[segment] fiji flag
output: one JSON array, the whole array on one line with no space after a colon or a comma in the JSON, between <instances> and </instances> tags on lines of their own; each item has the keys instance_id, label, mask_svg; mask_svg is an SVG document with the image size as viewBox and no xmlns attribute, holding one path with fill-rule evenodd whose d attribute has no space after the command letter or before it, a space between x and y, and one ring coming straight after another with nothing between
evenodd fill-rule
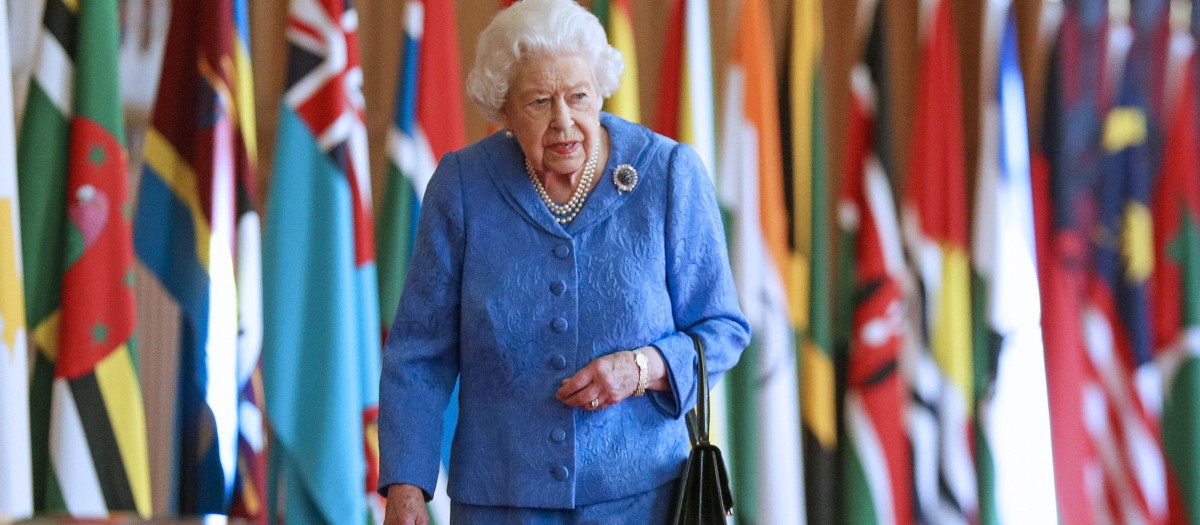
<instances>
[{"instance_id":1,"label":"fiji flag","mask_svg":"<svg viewBox=\"0 0 1200 525\"><path fill-rule=\"evenodd\" d=\"M264 343L263 368L268 413L275 433L271 454L272 500L286 492L286 520L291 523L352 523L367 520L374 487L368 485L377 461L374 429L377 410L380 341L370 189L360 61L357 40L358 19L355 10L344 0L291 0L288 25L289 69L280 115L273 174L266 212L263 252Z\"/></svg>"},{"instance_id":2,"label":"fiji flag","mask_svg":"<svg viewBox=\"0 0 1200 525\"><path fill-rule=\"evenodd\" d=\"M380 316L385 336L397 309L413 247L422 196L441 156L465 145L465 126L461 101L458 45L454 4L449 2L409 0L406 10L404 61L398 72L395 126L389 132L387 185L376 237L378 243ZM433 523L449 523L450 502L446 490L447 474L443 468L430 508ZM444 419L442 466L448 465L450 445L457 420L457 391L449 403Z\"/></svg>"},{"instance_id":3,"label":"fiji flag","mask_svg":"<svg viewBox=\"0 0 1200 525\"><path fill-rule=\"evenodd\" d=\"M181 325L174 492L172 499L181 515L228 514L233 502L238 461L239 429L245 423L244 435L261 444L261 417L252 409L240 423L238 393L257 361L257 343L253 346L245 373L239 370L240 333L259 333L255 330L239 330L239 320L259 318L258 301L239 301L240 287L256 291L257 271L235 274L235 267L246 265L242 259L258 251L257 219L240 240L237 224L252 212L253 173L247 150L245 126L253 127L253 116L240 89L243 72L225 65L234 61L238 32L235 22L235 1L175 0L164 56L163 75L145 146L147 164L142 180L134 235L137 253L181 307ZM243 488L262 487L251 478L243 479Z\"/></svg>"}]
</instances>

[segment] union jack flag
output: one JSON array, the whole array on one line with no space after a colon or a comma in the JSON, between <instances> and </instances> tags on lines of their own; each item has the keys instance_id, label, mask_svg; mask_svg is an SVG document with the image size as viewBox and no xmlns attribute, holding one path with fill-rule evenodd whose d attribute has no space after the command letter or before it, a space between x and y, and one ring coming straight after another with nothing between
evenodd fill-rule
<instances>
[{"instance_id":1,"label":"union jack flag","mask_svg":"<svg viewBox=\"0 0 1200 525\"><path fill-rule=\"evenodd\" d=\"M347 177L354 196L355 249L356 263L360 266L374 259L373 224L364 99L362 92L363 78L357 36L359 22L353 0L292 0L287 31L289 58L287 85L284 100L308 126L320 148Z\"/></svg>"}]
</instances>

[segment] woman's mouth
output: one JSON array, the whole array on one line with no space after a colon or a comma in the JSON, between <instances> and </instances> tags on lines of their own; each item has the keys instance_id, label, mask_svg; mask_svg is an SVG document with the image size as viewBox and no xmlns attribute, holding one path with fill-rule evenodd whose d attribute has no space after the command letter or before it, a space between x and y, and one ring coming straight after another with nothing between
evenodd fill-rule
<instances>
[{"instance_id":1,"label":"woman's mouth","mask_svg":"<svg viewBox=\"0 0 1200 525\"><path fill-rule=\"evenodd\" d=\"M579 148L580 142L564 142L550 145L548 149L559 155L567 156L575 152Z\"/></svg>"}]
</instances>

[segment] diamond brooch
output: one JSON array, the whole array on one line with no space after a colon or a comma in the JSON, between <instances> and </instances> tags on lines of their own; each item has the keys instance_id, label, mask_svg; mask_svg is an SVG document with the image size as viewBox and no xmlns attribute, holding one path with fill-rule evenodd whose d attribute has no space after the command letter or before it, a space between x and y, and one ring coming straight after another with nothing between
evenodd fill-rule
<instances>
[{"instance_id":1,"label":"diamond brooch","mask_svg":"<svg viewBox=\"0 0 1200 525\"><path fill-rule=\"evenodd\" d=\"M619 194L633 190L638 181L638 175L636 170L629 164L621 164L615 168L613 175L614 184Z\"/></svg>"}]
</instances>

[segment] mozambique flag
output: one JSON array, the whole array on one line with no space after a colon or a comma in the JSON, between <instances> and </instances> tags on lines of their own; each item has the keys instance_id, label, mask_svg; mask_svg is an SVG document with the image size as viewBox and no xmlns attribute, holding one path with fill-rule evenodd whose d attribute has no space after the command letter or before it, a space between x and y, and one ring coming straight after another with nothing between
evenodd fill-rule
<instances>
[{"instance_id":1,"label":"mozambique flag","mask_svg":"<svg viewBox=\"0 0 1200 525\"><path fill-rule=\"evenodd\" d=\"M606 31L610 44L621 53L624 63L624 68L620 76L619 89L605 101L604 110L632 122L641 122L641 114L639 96L637 59L632 16L633 12L631 0L596 0L592 8Z\"/></svg>"},{"instance_id":2,"label":"mozambique flag","mask_svg":"<svg viewBox=\"0 0 1200 525\"><path fill-rule=\"evenodd\" d=\"M801 405L806 497L809 524L821 524L837 522L837 426L836 377L833 355L830 306L829 229L828 224L830 192L826 157L823 88L823 20L820 0L792 0L786 67L780 94L785 117L782 121L784 183L789 215L787 277L788 297L800 358Z\"/></svg>"},{"instance_id":3,"label":"mozambique flag","mask_svg":"<svg viewBox=\"0 0 1200 525\"><path fill-rule=\"evenodd\" d=\"M1173 40L1167 95L1168 107L1162 169L1152 195L1155 259L1155 269L1150 280L1153 320L1154 344L1163 375L1162 437L1168 468L1169 523L1200 523L1200 443L1195 439L1200 433L1200 278L1200 176L1200 105L1197 60L1193 36L1178 32Z\"/></svg>"},{"instance_id":4,"label":"mozambique flag","mask_svg":"<svg viewBox=\"0 0 1200 525\"><path fill-rule=\"evenodd\" d=\"M727 80L721 166L718 178L718 196L730 216L731 264L742 307L755 335L739 363L730 373L731 428L738 428L753 438L734 441L732 448L737 518L750 523L804 523L803 486L795 341L785 282L789 258L788 229L779 128L777 78L766 3L762 0L742 2L736 21L731 65Z\"/></svg>"},{"instance_id":5,"label":"mozambique flag","mask_svg":"<svg viewBox=\"0 0 1200 525\"><path fill-rule=\"evenodd\" d=\"M855 525L913 524L912 470L910 445L905 423L909 394L901 364L908 326L904 315L905 283L910 281L905 264L891 183L877 155L877 142L886 139L876 126L876 101L884 96L867 64L881 65L880 61L866 60L856 65L852 73L845 157L839 205L838 333L848 340L838 342L846 364L842 415L843 441L838 449L842 484L837 501L843 523ZM868 47L868 54L882 53L882 8L876 7Z\"/></svg>"},{"instance_id":6,"label":"mozambique flag","mask_svg":"<svg viewBox=\"0 0 1200 525\"><path fill-rule=\"evenodd\" d=\"M1033 189L1043 336L1054 458L1055 489L1060 518L1064 524L1093 524L1094 487L1085 480L1101 468L1085 422L1085 392L1098 390L1083 340L1083 314L1089 246L1087 240L1093 220L1094 198L1093 189L1100 170L1101 96L1107 51L1107 1L1087 0L1046 6L1044 16L1058 16L1061 20L1049 52L1042 126L1042 139L1031 167Z\"/></svg>"},{"instance_id":7,"label":"mozambique flag","mask_svg":"<svg viewBox=\"0 0 1200 525\"><path fill-rule=\"evenodd\" d=\"M245 60L233 0L175 0L164 53L163 70L145 149L146 165L141 184L135 228L136 252L181 307L179 379L177 384L175 482L173 500L180 515L228 514L232 507L238 470L241 409L239 393L259 361L257 344L248 345L249 357L239 356L239 343L262 333L242 320L261 318L259 301L241 302L238 277L257 279L257 270L247 277L236 254L257 257L258 223L246 225L249 244L237 238L245 213L253 213L253 141L253 113L244 112L252 102L240 76L249 72L238 65ZM249 475L240 486L251 491L251 517L261 515L261 480ZM247 432L261 444L261 418L252 402L246 409ZM249 281L246 287L253 291L260 285Z\"/></svg>"},{"instance_id":8,"label":"mozambique flag","mask_svg":"<svg viewBox=\"0 0 1200 525\"><path fill-rule=\"evenodd\" d=\"M123 120L117 78L118 21L116 1L67 2L52 0L47 3L39 52L24 114L18 153L18 187L20 193L27 317L37 351L31 394L35 510L63 509L77 516L105 516L112 512L134 512L147 517L151 510L145 419L132 340L134 325L133 260Z\"/></svg>"},{"instance_id":9,"label":"mozambique flag","mask_svg":"<svg viewBox=\"0 0 1200 525\"><path fill-rule=\"evenodd\" d=\"M975 454L979 493L979 521L985 524L1056 522L1049 415L1043 352L1038 330L1040 315L1035 253L1028 130L1023 79L1019 61L1016 20L1011 4L993 3L985 13L983 72L985 101L982 107L982 129L972 237L974 357L975 433Z\"/></svg>"},{"instance_id":10,"label":"mozambique flag","mask_svg":"<svg viewBox=\"0 0 1200 525\"><path fill-rule=\"evenodd\" d=\"M288 83L283 95L263 241L264 381L268 414L275 435L271 449L271 511L282 496L286 501L286 520L290 523L355 523L370 519L376 502L374 481L369 476L377 466L375 427L377 416L380 339L373 223L357 30L359 25L355 11L342 0L291 0L288 25Z\"/></svg>"},{"instance_id":11,"label":"mozambique flag","mask_svg":"<svg viewBox=\"0 0 1200 525\"><path fill-rule=\"evenodd\" d=\"M9 76L0 76L0 422L0 473L0 522L28 518L33 512L30 447L27 333L25 318L25 300L22 279L21 243L12 103L12 84ZM10 66L8 40L7 1L0 1L0 71L8 71Z\"/></svg>"},{"instance_id":12,"label":"mozambique flag","mask_svg":"<svg viewBox=\"0 0 1200 525\"><path fill-rule=\"evenodd\" d=\"M466 141L463 109L461 103L458 44L454 3L410 0L407 5L403 59L397 81L396 115L388 139L388 179L376 233L378 254L380 319L385 338L398 306L412 252L422 196L440 158L446 153L463 147ZM437 489L430 504L431 519L436 525L449 523L450 502L446 489L450 447L457 418L457 391L454 392L444 416L442 467Z\"/></svg>"},{"instance_id":13,"label":"mozambique flag","mask_svg":"<svg viewBox=\"0 0 1200 525\"><path fill-rule=\"evenodd\" d=\"M974 519L978 508L971 442L971 421L973 402L970 297L970 273L968 257L968 217L964 150L961 81L953 4L950 0L923 3L928 23L923 25L916 112L905 208L907 243L921 287L922 340L912 378L913 400L911 423L916 498L918 519L938 523L967 523Z\"/></svg>"}]
</instances>

